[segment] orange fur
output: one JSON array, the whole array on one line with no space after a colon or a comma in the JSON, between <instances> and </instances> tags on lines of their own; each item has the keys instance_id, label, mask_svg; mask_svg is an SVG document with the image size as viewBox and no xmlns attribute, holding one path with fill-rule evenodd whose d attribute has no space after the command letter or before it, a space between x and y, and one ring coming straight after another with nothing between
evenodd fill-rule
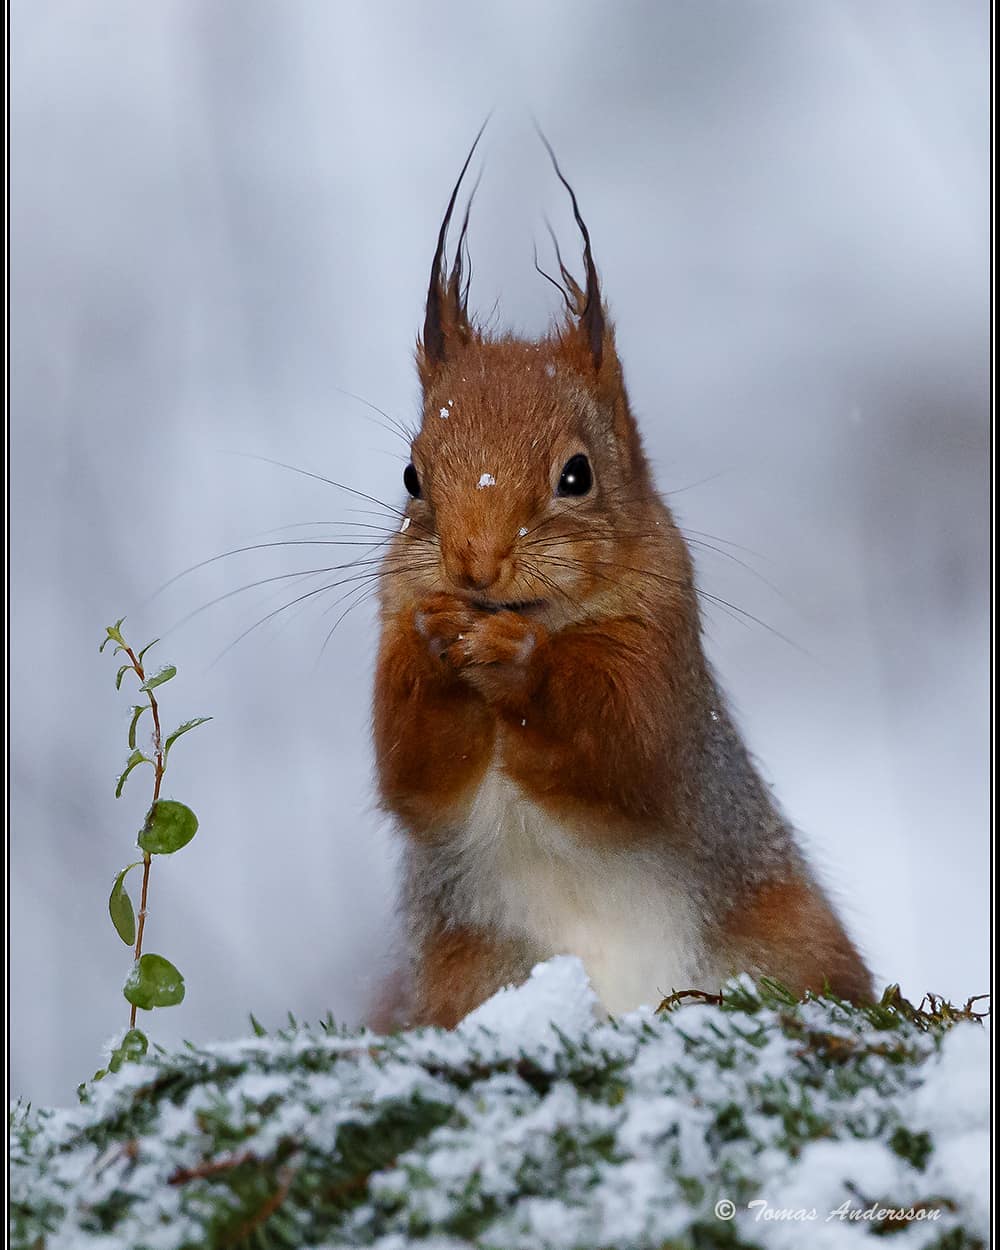
<instances>
[{"instance_id":1,"label":"orange fur","mask_svg":"<svg viewBox=\"0 0 1000 1250\"><path fill-rule=\"evenodd\" d=\"M827 984L836 995L850 1000L867 1001L874 997L871 976L836 916L819 892L802 880L768 883L724 918L723 940L732 953L732 971L754 970L768 974L800 994L807 990L822 991Z\"/></svg>"},{"instance_id":2,"label":"orange fur","mask_svg":"<svg viewBox=\"0 0 1000 1250\"><path fill-rule=\"evenodd\" d=\"M415 1003L412 1018L412 1024L451 1028L473 1009L504 984L507 965L507 954L502 944L475 930L463 928L451 929L437 928L425 944L414 989Z\"/></svg>"}]
</instances>

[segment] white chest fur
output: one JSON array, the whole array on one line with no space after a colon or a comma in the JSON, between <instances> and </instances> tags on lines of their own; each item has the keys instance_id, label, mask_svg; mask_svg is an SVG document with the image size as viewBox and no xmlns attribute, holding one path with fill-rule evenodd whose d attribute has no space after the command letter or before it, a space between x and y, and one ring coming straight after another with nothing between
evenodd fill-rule
<instances>
[{"instance_id":1,"label":"white chest fur","mask_svg":"<svg viewBox=\"0 0 1000 1250\"><path fill-rule=\"evenodd\" d=\"M542 959L563 952L581 957L598 996L607 1011L618 1014L646 1003L654 1006L671 990L697 987L703 978L703 960L694 906L682 882L672 878L666 863L635 848L608 851L586 844L579 834L534 803L495 765L486 773L471 807L450 873L470 921L527 941Z\"/></svg>"}]
</instances>

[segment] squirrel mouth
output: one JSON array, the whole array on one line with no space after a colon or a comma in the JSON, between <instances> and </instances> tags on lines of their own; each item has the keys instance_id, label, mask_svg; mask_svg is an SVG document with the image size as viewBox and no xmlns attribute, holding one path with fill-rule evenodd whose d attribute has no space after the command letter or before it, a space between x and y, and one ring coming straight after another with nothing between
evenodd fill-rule
<instances>
[{"instance_id":1,"label":"squirrel mouth","mask_svg":"<svg viewBox=\"0 0 1000 1250\"><path fill-rule=\"evenodd\" d=\"M546 607L546 600L538 598L519 601L497 601L474 598L470 601L474 607L486 612L493 614L503 611L509 611L524 615L529 615Z\"/></svg>"}]
</instances>

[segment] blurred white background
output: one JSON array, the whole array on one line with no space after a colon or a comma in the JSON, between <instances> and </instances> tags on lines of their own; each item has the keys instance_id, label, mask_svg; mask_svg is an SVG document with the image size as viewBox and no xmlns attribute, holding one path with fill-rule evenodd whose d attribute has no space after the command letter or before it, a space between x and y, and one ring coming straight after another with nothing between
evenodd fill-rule
<instances>
[{"instance_id":1,"label":"blurred white background","mask_svg":"<svg viewBox=\"0 0 1000 1250\"><path fill-rule=\"evenodd\" d=\"M277 548L216 561L141 606L156 587L187 566L246 542L335 534L364 503L247 455L276 458L398 503L406 449L346 389L406 422L418 412L412 352L439 216L470 140L489 108L497 108L481 149L485 175L472 218L473 305L524 331L541 331L559 299L531 268L533 238L547 256L546 212L575 259L578 240L529 118L540 118L579 194L614 315L635 408L681 524L738 559L696 546L701 584L771 627L706 606L707 642L754 750L844 908L880 979L960 998L987 988L988 10L980 3L641 3L365 4L265 0L15 1L12 7L11 1094L66 1103L128 1011L119 991L130 960L108 921L105 897L149 802L148 778L138 772L116 802L130 698L114 691L115 662L96 653L105 624L126 612L128 637L142 642L247 581L349 558L351 549ZM216 717L176 747L165 792L194 806L202 829L184 853L153 866L147 948L171 957L187 975L186 1003L144 1021L156 1040L207 1039L244 1031L247 1016L357 1019L392 939L393 840L373 810L367 714L375 635L371 600L346 617L321 655L335 611L322 595L251 634L213 666L222 648L283 600L277 582L203 612L167 636L150 658L178 663L179 678L161 692L165 720ZM264 535L277 527L320 519L329 526Z\"/></svg>"}]
</instances>

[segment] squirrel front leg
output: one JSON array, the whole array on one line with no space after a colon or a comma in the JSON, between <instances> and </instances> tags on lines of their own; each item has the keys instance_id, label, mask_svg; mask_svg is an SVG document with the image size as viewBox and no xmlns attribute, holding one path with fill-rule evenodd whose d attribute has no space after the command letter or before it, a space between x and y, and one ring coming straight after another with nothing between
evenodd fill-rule
<instances>
[{"instance_id":1,"label":"squirrel front leg","mask_svg":"<svg viewBox=\"0 0 1000 1250\"><path fill-rule=\"evenodd\" d=\"M431 835L445 822L480 775L491 752L495 735L494 719L487 706L442 656L470 624L471 610L460 600L442 593L400 611L384 622L375 680L373 728L382 805L403 819L412 833Z\"/></svg>"},{"instance_id":2,"label":"squirrel front leg","mask_svg":"<svg viewBox=\"0 0 1000 1250\"><path fill-rule=\"evenodd\" d=\"M504 727L503 760L506 771L528 793L550 807L587 808L614 822L615 816L641 822L663 816L669 798L673 753L671 734L671 699L686 696L667 674L669 643L637 620L622 618L549 632L540 623L510 610L476 616L468 630L448 648L443 657L495 712Z\"/></svg>"},{"instance_id":3,"label":"squirrel front leg","mask_svg":"<svg viewBox=\"0 0 1000 1250\"><path fill-rule=\"evenodd\" d=\"M526 979L536 959L518 943L495 932L463 925L446 925L438 921L431 925L419 943L414 964L413 1011L410 1024L452 1028L474 1008L506 985L518 983Z\"/></svg>"}]
</instances>

